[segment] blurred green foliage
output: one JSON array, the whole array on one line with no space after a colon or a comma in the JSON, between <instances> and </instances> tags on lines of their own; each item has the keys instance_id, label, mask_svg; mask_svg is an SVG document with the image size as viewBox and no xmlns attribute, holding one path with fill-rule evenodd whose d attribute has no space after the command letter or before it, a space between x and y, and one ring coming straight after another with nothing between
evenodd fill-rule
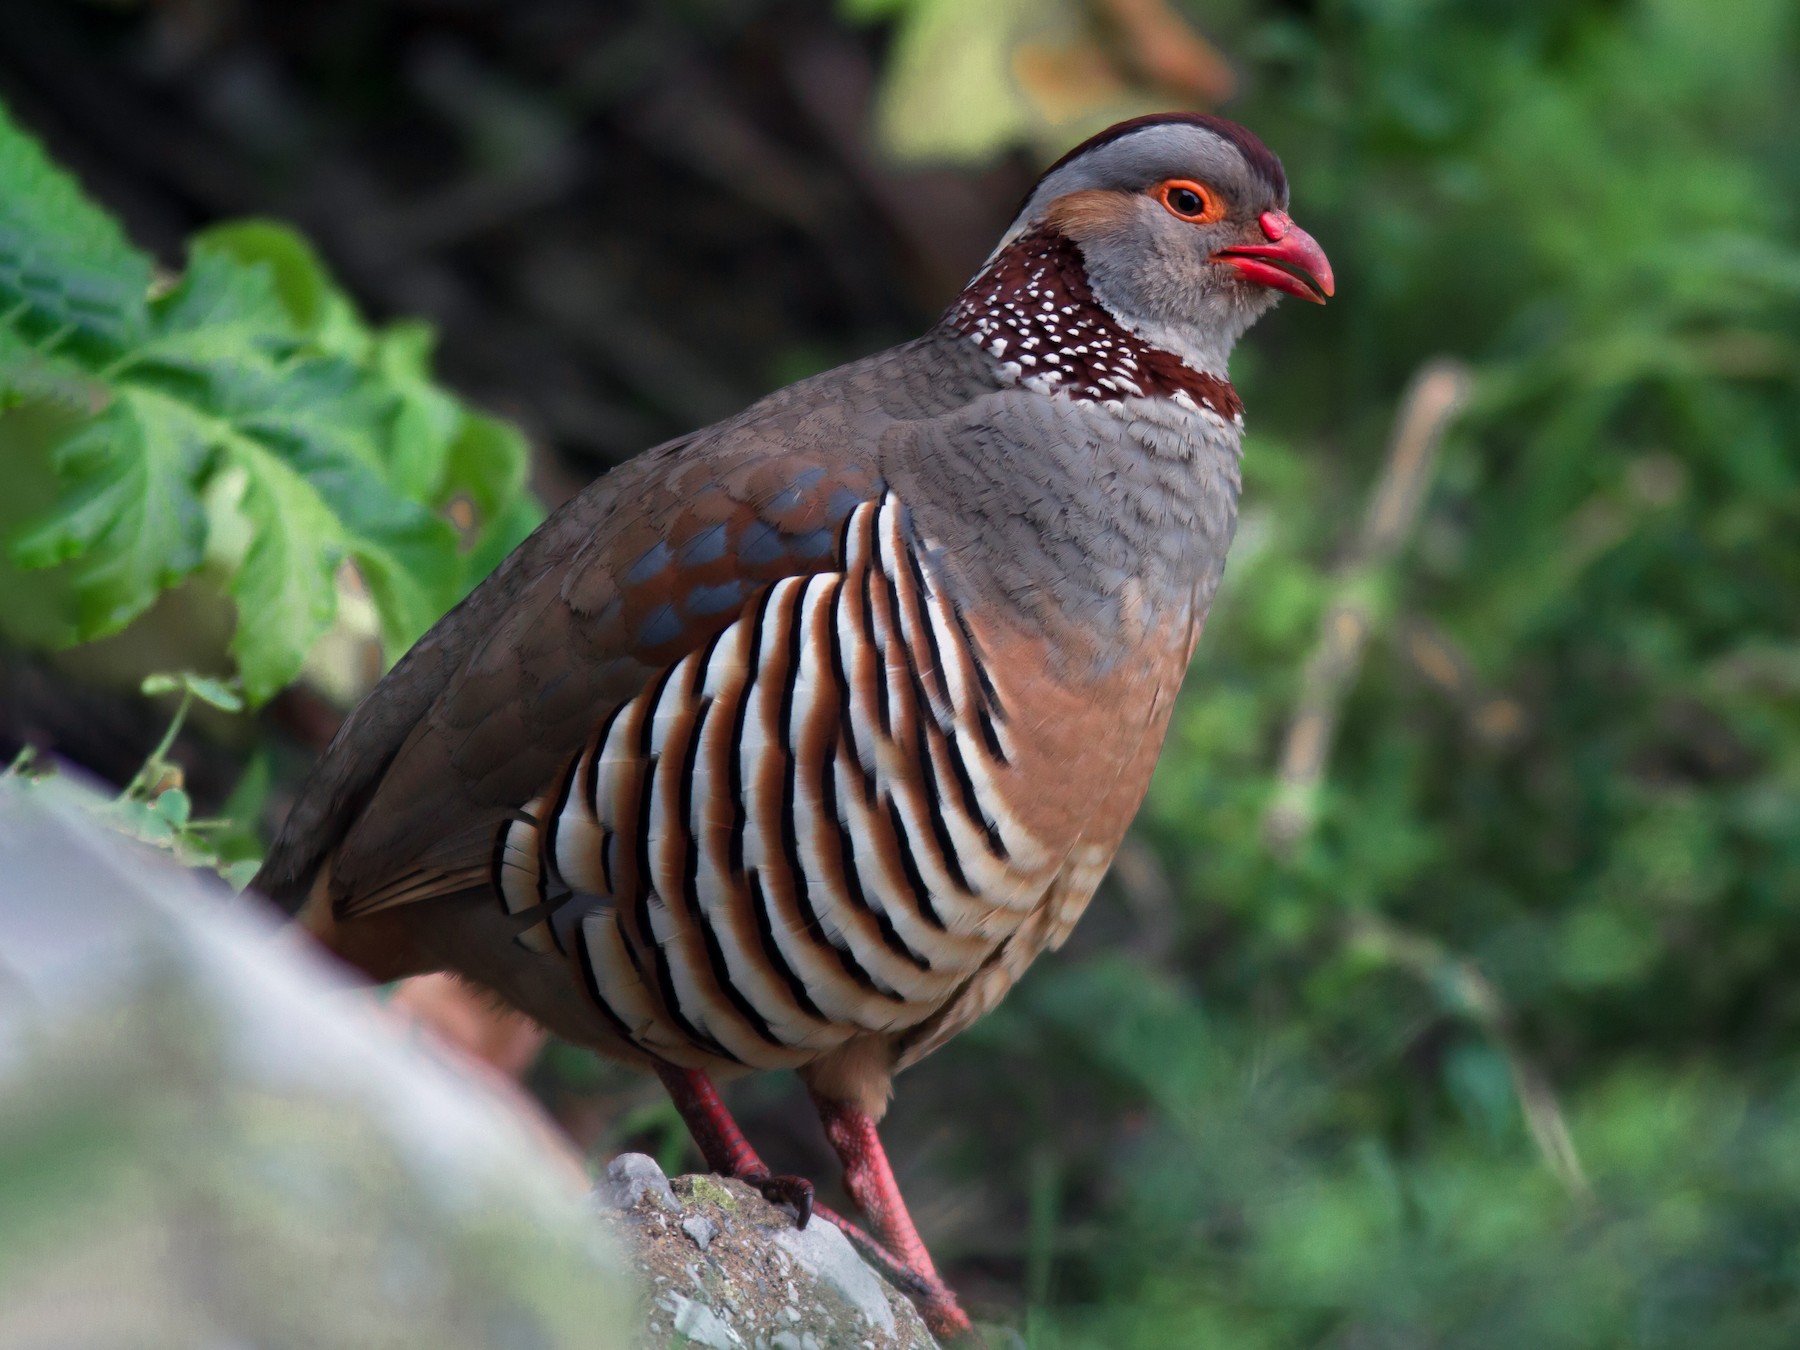
<instances>
[{"instance_id":1,"label":"blurred green foliage","mask_svg":"<svg viewBox=\"0 0 1800 1350\"><path fill-rule=\"evenodd\" d=\"M1033 1346L1790 1346L1800 1339L1800 986L1800 424L1799 15L1782 0L1486 5L1360 0L1244 19L1223 45L1246 58L1254 93L1230 110L1284 155L1294 214L1329 250L1340 284L1332 306L1265 319L1233 362L1250 420L1242 533L1139 828L1165 873L1166 897L1115 879L1070 958L1042 961L1010 1002L919 1074L959 1074L1028 1105L991 1121L1006 1146L958 1143L956 1164L1035 1198ZM1379 617L1332 749L1314 828L1289 850L1269 841L1281 746L1371 484L1381 477L1396 397L1420 364L1447 351L1475 362L1475 401L1450 435L1411 550L1366 582ZM1519 1077L1553 1085L1586 1182L1559 1177L1525 1125ZM1160 904L1167 940L1121 953Z\"/></svg>"},{"instance_id":2,"label":"blurred green foliage","mask_svg":"<svg viewBox=\"0 0 1800 1350\"><path fill-rule=\"evenodd\" d=\"M338 610L340 563L353 562L373 597L390 656L397 656L522 538L540 514L524 489L525 444L512 427L466 408L430 379L431 333L416 322L372 330L331 282L309 245L287 228L258 220L218 226L195 238L181 278L154 278L153 265L0 108L0 455L7 463L7 498L0 520L13 567L57 570L49 579L0 574L0 632L25 645L64 645L117 632L148 609L160 593L206 568L237 606L230 651L251 702L261 703L290 682ZM444 510L459 499L467 503L471 528L460 532Z\"/></svg>"}]
</instances>

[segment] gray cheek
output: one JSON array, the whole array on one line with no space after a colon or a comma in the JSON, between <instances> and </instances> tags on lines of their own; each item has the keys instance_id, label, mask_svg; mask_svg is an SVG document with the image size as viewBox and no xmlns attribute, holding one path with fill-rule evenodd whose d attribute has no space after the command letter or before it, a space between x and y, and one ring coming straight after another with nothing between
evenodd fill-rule
<instances>
[{"instance_id":1,"label":"gray cheek","mask_svg":"<svg viewBox=\"0 0 1800 1350\"><path fill-rule=\"evenodd\" d=\"M1208 316L1227 313L1235 287L1229 274L1210 260L1213 254L1241 236L1238 227L1196 227L1162 213L1164 218L1145 230L1142 238L1128 242L1130 268L1110 267L1097 281L1097 289L1105 289L1118 311L1143 322L1179 330L1207 324Z\"/></svg>"}]
</instances>

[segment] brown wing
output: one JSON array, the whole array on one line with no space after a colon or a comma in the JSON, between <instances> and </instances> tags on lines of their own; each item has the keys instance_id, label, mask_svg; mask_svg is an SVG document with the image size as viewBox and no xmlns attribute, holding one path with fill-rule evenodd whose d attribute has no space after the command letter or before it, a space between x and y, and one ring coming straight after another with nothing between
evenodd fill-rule
<instances>
[{"instance_id":1,"label":"brown wing","mask_svg":"<svg viewBox=\"0 0 1800 1350\"><path fill-rule=\"evenodd\" d=\"M484 583L418 643L348 720L306 784L255 884L291 912L305 904L326 861L331 861L331 891L340 906L358 909L378 900L445 893L480 869L482 841L578 749L592 722L640 691L651 677L722 630L757 587L779 577L810 574L830 565L833 528L860 502L880 494L882 441L901 424L939 417L994 389L990 371L969 343L936 335L789 386L728 421L647 453L603 478L557 512Z\"/></svg>"},{"instance_id":2,"label":"brown wing","mask_svg":"<svg viewBox=\"0 0 1800 1350\"><path fill-rule=\"evenodd\" d=\"M577 750L597 720L639 692L654 675L706 642L737 617L748 597L769 581L830 567L838 522L881 487L872 466L842 453L808 455L753 435L707 447L690 438L659 447L595 483L554 515L483 584L427 634L347 721L308 781L255 884L284 907L297 911L328 858L334 907L343 915L483 884L495 831Z\"/></svg>"}]
</instances>

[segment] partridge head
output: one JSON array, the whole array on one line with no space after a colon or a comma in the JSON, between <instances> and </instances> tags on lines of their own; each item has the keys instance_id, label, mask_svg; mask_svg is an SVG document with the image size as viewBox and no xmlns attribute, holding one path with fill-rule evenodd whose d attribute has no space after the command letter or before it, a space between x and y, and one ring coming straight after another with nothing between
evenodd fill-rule
<instances>
[{"instance_id":1,"label":"partridge head","mask_svg":"<svg viewBox=\"0 0 1800 1350\"><path fill-rule=\"evenodd\" d=\"M1100 881L1143 794L1235 528L1241 407L1225 371L1232 345L1279 294L1320 301L1334 289L1324 252L1289 218L1282 165L1251 133L1218 118L1173 113L1124 122L1078 147L1044 173L994 252L937 325L921 338L773 393L737 416L645 453L567 503L403 659L349 719L305 785L257 882L339 955L380 980L437 969L457 972L572 1040L661 1075L711 1166L815 1213L806 1181L771 1175L720 1104L711 1077L791 1067L806 1081L872 1233L830 1213L950 1333L969 1325L908 1219L875 1131L894 1076L993 1007L1035 957L1064 941Z\"/></svg>"},{"instance_id":2,"label":"partridge head","mask_svg":"<svg viewBox=\"0 0 1800 1350\"><path fill-rule=\"evenodd\" d=\"M1195 368L1221 374L1236 339L1284 293L1321 304L1334 290L1331 266L1319 246L1287 216L1288 186L1281 162L1249 132L1220 118L1150 116L1119 124L1063 157L1042 176L999 246L1002 252L1033 228L1058 234L1077 245L1097 303L1154 346L1184 357Z\"/></svg>"}]
</instances>

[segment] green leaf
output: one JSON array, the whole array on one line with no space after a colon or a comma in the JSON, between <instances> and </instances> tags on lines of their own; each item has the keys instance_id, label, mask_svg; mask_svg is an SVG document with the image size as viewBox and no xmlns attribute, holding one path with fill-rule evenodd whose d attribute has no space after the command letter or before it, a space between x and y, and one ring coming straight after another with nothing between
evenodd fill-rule
<instances>
[{"instance_id":1,"label":"green leaf","mask_svg":"<svg viewBox=\"0 0 1800 1350\"><path fill-rule=\"evenodd\" d=\"M147 327L146 298L153 275L150 257L130 247L116 223L87 199L72 177L52 164L36 141L22 131L4 107L0 105L0 325L39 349L85 338L94 347L113 350L138 340Z\"/></svg>"},{"instance_id":2,"label":"green leaf","mask_svg":"<svg viewBox=\"0 0 1800 1350\"><path fill-rule=\"evenodd\" d=\"M227 408L244 436L302 475L334 518L336 547L354 556L362 568L382 619L384 635L396 654L415 639L456 600L461 572L454 527L419 502L396 490L381 471L381 433L385 418L379 390L364 374L336 360L318 359L290 367L279 384L261 388L238 385L229 390L234 403Z\"/></svg>"},{"instance_id":3,"label":"green leaf","mask_svg":"<svg viewBox=\"0 0 1800 1350\"><path fill-rule=\"evenodd\" d=\"M254 705L265 701L294 678L314 642L328 627L336 611L335 571L346 551L341 524L310 482L284 462L248 441L236 441L229 452L249 472L242 507L255 528L251 546L229 587L238 609L238 626L231 645L249 701Z\"/></svg>"},{"instance_id":4,"label":"green leaf","mask_svg":"<svg viewBox=\"0 0 1800 1350\"><path fill-rule=\"evenodd\" d=\"M222 711L235 713L241 711L244 705L241 696L225 681L188 672L177 674L155 673L145 677L140 686L140 693L152 697L178 692L184 692L205 703Z\"/></svg>"},{"instance_id":5,"label":"green leaf","mask_svg":"<svg viewBox=\"0 0 1800 1350\"><path fill-rule=\"evenodd\" d=\"M0 412L31 399L89 412L106 402L105 388L90 378L80 366L65 355L42 351L18 332L0 322Z\"/></svg>"},{"instance_id":6,"label":"green leaf","mask_svg":"<svg viewBox=\"0 0 1800 1350\"><path fill-rule=\"evenodd\" d=\"M994 0L970 5L961 0L914 0L907 4L893 41L893 50L877 96L876 123L883 146L900 160L969 163L985 160L1007 144L1021 138L1031 125L1031 110L1019 92L1012 71L1013 51L1028 10L1019 0Z\"/></svg>"},{"instance_id":7,"label":"green leaf","mask_svg":"<svg viewBox=\"0 0 1800 1350\"><path fill-rule=\"evenodd\" d=\"M52 457L66 490L54 516L15 540L11 554L21 568L42 568L80 558L86 563L73 577L75 631L82 640L117 631L152 603L158 594L196 569L204 556L205 518L196 486L209 461L210 430L181 405L147 390L124 390L105 413L76 430Z\"/></svg>"},{"instance_id":8,"label":"green leaf","mask_svg":"<svg viewBox=\"0 0 1800 1350\"><path fill-rule=\"evenodd\" d=\"M221 869L221 874L234 891L240 892L247 888L261 867L260 859L251 858L231 862Z\"/></svg>"},{"instance_id":9,"label":"green leaf","mask_svg":"<svg viewBox=\"0 0 1800 1350\"><path fill-rule=\"evenodd\" d=\"M184 688L200 701L222 711L233 713L242 711L244 706L243 699L227 682L211 677L187 673L181 677Z\"/></svg>"},{"instance_id":10,"label":"green leaf","mask_svg":"<svg viewBox=\"0 0 1800 1350\"><path fill-rule=\"evenodd\" d=\"M439 501L453 441L467 418L456 400L431 382L430 362L436 336L427 324L407 321L390 326L376 340L373 363L399 401L393 426L388 475L396 488L418 501Z\"/></svg>"},{"instance_id":11,"label":"green leaf","mask_svg":"<svg viewBox=\"0 0 1800 1350\"><path fill-rule=\"evenodd\" d=\"M169 788L158 794L151 804L152 811L176 830L184 828L191 817L192 807L191 799L185 791L179 788Z\"/></svg>"},{"instance_id":12,"label":"green leaf","mask_svg":"<svg viewBox=\"0 0 1800 1350\"><path fill-rule=\"evenodd\" d=\"M525 487L529 450L521 433L510 423L473 411L466 414L457 438L450 448L442 498L445 505L464 495L479 513L473 544L463 559L463 583L458 597L486 577L543 519L543 510Z\"/></svg>"},{"instance_id":13,"label":"green leaf","mask_svg":"<svg viewBox=\"0 0 1800 1350\"><path fill-rule=\"evenodd\" d=\"M347 296L333 283L321 259L307 240L292 228L274 220L252 219L214 226L194 236L191 246L196 255L207 254L229 257L245 267L265 270L294 329L321 351L359 362L367 358L373 337Z\"/></svg>"},{"instance_id":14,"label":"green leaf","mask_svg":"<svg viewBox=\"0 0 1800 1350\"><path fill-rule=\"evenodd\" d=\"M203 565L237 602L238 628L231 642L250 702L261 702L292 677L335 613L338 567L353 560L372 593L390 661L438 618L537 518L524 491L525 445L514 430L469 410L431 378L432 331L417 322L371 331L301 236L275 221L242 221L196 235L184 274L149 301L150 265L30 140L0 115L0 440L23 448L32 461L8 476L43 490L53 468L58 492L46 510L45 491L21 491L0 508L10 559L40 572L24 601L0 597L0 618L9 633L37 645L114 633ZM480 511L479 527L465 539L442 513L458 497Z\"/></svg>"},{"instance_id":15,"label":"green leaf","mask_svg":"<svg viewBox=\"0 0 1800 1350\"><path fill-rule=\"evenodd\" d=\"M465 414L455 440L449 447L441 501L459 494L466 495L487 523L502 517L511 505L524 491L529 452L523 436L514 425L475 411Z\"/></svg>"},{"instance_id":16,"label":"green leaf","mask_svg":"<svg viewBox=\"0 0 1800 1350\"><path fill-rule=\"evenodd\" d=\"M530 494L520 493L499 516L489 521L479 536L475 546L463 559L463 584L461 590L464 594L495 570L501 563L544 519L544 513L539 503Z\"/></svg>"},{"instance_id":17,"label":"green leaf","mask_svg":"<svg viewBox=\"0 0 1800 1350\"><path fill-rule=\"evenodd\" d=\"M137 380L156 370L177 371L217 380L238 369L266 369L299 348L300 337L279 297L268 268L243 266L224 252L198 245L190 252L189 267L178 283L152 303L153 328L116 373Z\"/></svg>"},{"instance_id":18,"label":"green leaf","mask_svg":"<svg viewBox=\"0 0 1800 1350\"><path fill-rule=\"evenodd\" d=\"M392 547L382 547L367 539L356 542L351 551L377 608L385 647L393 660L420 638L457 598L457 573L451 565L455 555L444 555L435 544L442 522L427 518L431 539L420 536L409 542L394 539Z\"/></svg>"},{"instance_id":19,"label":"green leaf","mask_svg":"<svg viewBox=\"0 0 1800 1350\"><path fill-rule=\"evenodd\" d=\"M175 831L168 819L154 810L152 806L140 800L124 799L112 803L109 808L125 833L141 841L160 846L173 844Z\"/></svg>"},{"instance_id":20,"label":"green leaf","mask_svg":"<svg viewBox=\"0 0 1800 1350\"><path fill-rule=\"evenodd\" d=\"M0 413L0 470L5 490L0 492L0 634L9 642L28 649L49 649L75 642L74 616L76 609L73 569L67 566L28 573L18 569L9 546L20 528L42 519L54 504L61 488L51 461L55 448L82 424L84 415L52 399L31 399Z\"/></svg>"},{"instance_id":21,"label":"green leaf","mask_svg":"<svg viewBox=\"0 0 1800 1350\"><path fill-rule=\"evenodd\" d=\"M264 817L272 786L272 757L266 745L255 753L217 814L225 824L209 837L215 852L221 859L248 860L253 873L264 847L259 831L259 824Z\"/></svg>"}]
</instances>

